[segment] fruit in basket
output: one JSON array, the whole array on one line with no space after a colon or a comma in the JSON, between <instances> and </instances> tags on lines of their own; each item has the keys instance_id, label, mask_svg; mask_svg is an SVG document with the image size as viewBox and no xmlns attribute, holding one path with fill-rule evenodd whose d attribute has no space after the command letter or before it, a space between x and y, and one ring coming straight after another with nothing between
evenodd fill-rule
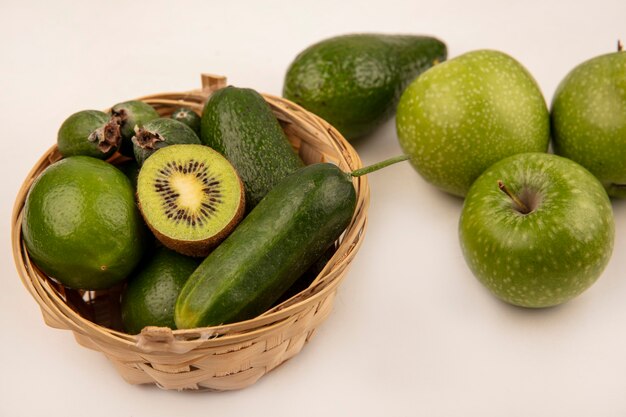
<instances>
[{"instance_id":1,"label":"fruit in basket","mask_svg":"<svg viewBox=\"0 0 626 417\"><path fill-rule=\"evenodd\" d=\"M124 174L106 162L86 156L73 156L61 160L48 167L35 180L26 198L22 223L23 238L30 257L43 272L70 288L94 290L108 288L125 279L143 256L145 233L143 222L135 204L134 192L130 182Z\"/></svg>"},{"instance_id":2,"label":"fruit in basket","mask_svg":"<svg viewBox=\"0 0 626 417\"><path fill-rule=\"evenodd\" d=\"M137 180L139 173L140 168L137 162L133 160L129 160L115 166L127 176L130 180L134 190L136 190Z\"/></svg>"},{"instance_id":3,"label":"fruit in basket","mask_svg":"<svg viewBox=\"0 0 626 417\"><path fill-rule=\"evenodd\" d=\"M220 154L207 146L190 144L178 144L165 147L154 152L143 164L138 177L137 194L138 204L146 222L155 235L165 246L182 254L193 256L205 256L230 233L243 216L245 204L243 185L233 166Z\"/></svg>"},{"instance_id":4,"label":"fruit in basket","mask_svg":"<svg viewBox=\"0 0 626 417\"><path fill-rule=\"evenodd\" d=\"M611 204L603 187L594 176L575 162L555 155L542 153L529 153L515 155L498 162L483 173L472 186L465 201L459 226L460 241L464 256L474 275L496 296L511 304L527 307L546 307L564 303L581 293L595 282L607 264L612 252L614 237L614 223Z\"/></svg>"},{"instance_id":5,"label":"fruit in basket","mask_svg":"<svg viewBox=\"0 0 626 417\"><path fill-rule=\"evenodd\" d=\"M245 186L247 211L254 207L280 180L302 167L303 163L295 152L267 103L260 94L251 89L228 86L213 93L204 107L201 123L201 141L227 158L235 167Z\"/></svg>"},{"instance_id":6,"label":"fruit in basket","mask_svg":"<svg viewBox=\"0 0 626 417\"><path fill-rule=\"evenodd\" d=\"M172 113L171 118L187 125L199 136L200 132L201 118L192 110L188 108L184 107L176 108Z\"/></svg>"},{"instance_id":7,"label":"fruit in basket","mask_svg":"<svg viewBox=\"0 0 626 417\"><path fill-rule=\"evenodd\" d=\"M430 69L417 78L404 92L399 102L396 120L399 141L404 151L411 156L411 163L426 181L451 194L464 196L476 178L492 164L510 155L526 152L546 152L549 144L549 116L546 104L537 84L525 68L513 58L501 52L490 50L479 50L464 54Z\"/></svg>"},{"instance_id":8,"label":"fruit in basket","mask_svg":"<svg viewBox=\"0 0 626 417\"><path fill-rule=\"evenodd\" d=\"M280 297L273 305L277 305L300 293L310 287L313 282L326 266L336 251L336 249L333 245L319 258L295 281Z\"/></svg>"},{"instance_id":9,"label":"fruit in basket","mask_svg":"<svg viewBox=\"0 0 626 417\"><path fill-rule=\"evenodd\" d=\"M581 164L591 172L602 182L610 196L626 198L626 52L619 47L617 52L602 55L586 61L576 67L562 80L555 93L551 107L552 134L555 153L564 156Z\"/></svg>"},{"instance_id":10,"label":"fruit in basket","mask_svg":"<svg viewBox=\"0 0 626 417\"><path fill-rule=\"evenodd\" d=\"M135 134L135 126L141 126L149 121L160 117L156 110L150 105L144 102L137 100L132 100L120 103L112 107L110 111L112 117L117 119L121 129L122 139L119 149L120 153L131 158L134 156L132 138Z\"/></svg>"},{"instance_id":11,"label":"fruit in basket","mask_svg":"<svg viewBox=\"0 0 626 417\"><path fill-rule=\"evenodd\" d=\"M419 74L437 63L445 60L447 55L446 45L439 40L428 36L369 34L350 34L327 39L313 45L301 52L288 68L284 83L283 96L323 118L335 127L349 140L368 134L393 114L402 91Z\"/></svg>"},{"instance_id":12,"label":"fruit in basket","mask_svg":"<svg viewBox=\"0 0 626 417\"><path fill-rule=\"evenodd\" d=\"M356 193L353 183L353 177L363 175L407 158L400 157L349 173L342 172L335 164L323 163L309 165L288 176L272 189L238 226L201 264L191 276L181 291L175 307L175 320L178 328L190 328L223 324L252 318L265 311L336 241L352 219L356 205Z\"/></svg>"},{"instance_id":13,"label":"fruit in basket","mask_svg":"<svg viewBox=\"0 0 626 417\"><path fill-rule=\"evenodd\" d=\"M174 314L175 303L181 289L188 278L200 263L198 259L182 255L163 247L156 249L147 261L137 269L129 279L121 299L121 315L125 330L130 334L139 334L144 326L157 326L175 329Z\"/></svg>"},{"instance_id":14,"label":"fruit in basket","mask_svg":"<svg viewBox=\"0 0 626 417\"><path fill-rule=\"evenodd\" d=\"M109 116L103 112L95 110L83 110L75 113L68 117L62 124L58 132L57 139L57 144L59 152L65 157L79 155L83 155L101 159L106 159L112 155L117 149L121 140L119 124L114 120L110 120Z\"/></svg>"},{"instance_id":15,"label":"fruit in basket","mask_svg":"<svg viewBox=\"0 0 626 417\"><path fill-rule=\"evenodd\" d=\"M174 119L162 118L158 118L147 122L141 127L135 126L135 134L132 139L135 158L137 162L140 166L144 163L145 159L154 153L157 149L174 144L200 144L200 140L193 130L188 126Z\"/></svg>"}]
</instances>

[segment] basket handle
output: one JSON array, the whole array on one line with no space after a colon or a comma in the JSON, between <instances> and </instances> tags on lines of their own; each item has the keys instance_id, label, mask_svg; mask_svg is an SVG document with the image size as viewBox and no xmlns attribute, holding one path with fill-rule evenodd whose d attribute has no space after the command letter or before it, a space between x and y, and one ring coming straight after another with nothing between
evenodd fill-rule
<instances>
[{"instance_id":1,"label":"basket handle","mask_svg":"<svg viewBox=\"0 0 626 417\"><path fill-rule=\"evenodd\" d=\"M182 353L186 353L198 347L211 337L211 333L203 332L196 340L179 340L175 338L171 328L166 327L146 326L137 337L136 346L144 352L148 353L153 352Z\"/></svg>"},{"instance_id":2,"label":"basket handle","mask_svg":"<svg viewBox=\"0 0 626 417\"><path fill-rule=\"evenodd\" d=\"M226 87L227 83L227 78L224 76L206 73L201 74L202 87L202 91L208 95L217 90Z\"/></svg>"}]
</instances>

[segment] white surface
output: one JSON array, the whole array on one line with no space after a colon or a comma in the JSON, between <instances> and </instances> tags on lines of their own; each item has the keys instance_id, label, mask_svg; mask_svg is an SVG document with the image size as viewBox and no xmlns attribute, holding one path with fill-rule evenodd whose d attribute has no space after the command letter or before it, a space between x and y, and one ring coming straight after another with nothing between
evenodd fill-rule
<instances>
[{"instance_id":1,"label":"white surface","mask_svg":"<svg viewBox=\"0 0 626 417\"><path fill-rule=\"evenodd\" d=\"M626 201L614 202L617 230L614 256L604 274L588 292L562 307L537 312L510 307L494 299L472 276L462 259L456 232L461 200L446 196L424 183L407 163L370 176L371 192L370 223L365 242L340 290L333 313L299 355L245 390L227 393L178 393L126 384L102 355L78 346L70 333L45 327L37 306L18 279L10 252L9 223L12 203L23 178L41 154L55 141L56 131L66 116L83 108L105 108L119 101L152 93L197 88L201 71L227 75L230 83L280 95L286 67L300 50L319 39L338 34L360 31L434 34L447 42L450 57L479 48L498 48L517 58L534 74L549 102L557 83L573 66L590 57L614 50L617 37L626 40L626 4L623 0L583 2L506 1L391 1L363 3L345 0L229 2L69 2L0 2L0 125L2 129L1 175L3 188L1 207L3 245L0 251L3 283L0 293L0 362L0 416L181 416L188 415L237 416L341 416L626 416ZM366 164L400 153L393 120L369 137L354 144Z\"/></svg>"}]
</instances>

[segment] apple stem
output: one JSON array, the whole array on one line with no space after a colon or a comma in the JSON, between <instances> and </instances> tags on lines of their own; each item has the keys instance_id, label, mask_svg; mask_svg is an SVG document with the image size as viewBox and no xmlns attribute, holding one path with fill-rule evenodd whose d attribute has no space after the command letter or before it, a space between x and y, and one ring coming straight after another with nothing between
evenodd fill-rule
<instances>
[{"instance_id":1,"label":"apple stem","mask_svg":"<svg viewBox=\"0 0 626 417\"><path fill-rule=\"evenodd\" d=\"M623 46L621 40L618 39L617 44L617 48L618 52L621 52L623 50Z\"/></svg>"},{"instance_id":2,"label":"apple stem","mask_svg":"<svg viewBox=\"0 0 626 417\"><path fill-rule=\"evenodd\" d=\"M409 159L409 155L401 155L364 167L353 171L349 174L354 177L358 177L378 170L399 162L404 161Z\"/></svg>"},{"instance_id":3,"label":"apple stem","mask_svg":"<svg viewBox=\"0 0 626 417\"><path fill-rule=\"evenodd\" d=\"M531 211L530 210L517 196L511 192L501 180L498 180L498 185L499 189L505 193L517 206L518 210L519 211L523 214L527 214Z\"/></svg>"}]
</instances>

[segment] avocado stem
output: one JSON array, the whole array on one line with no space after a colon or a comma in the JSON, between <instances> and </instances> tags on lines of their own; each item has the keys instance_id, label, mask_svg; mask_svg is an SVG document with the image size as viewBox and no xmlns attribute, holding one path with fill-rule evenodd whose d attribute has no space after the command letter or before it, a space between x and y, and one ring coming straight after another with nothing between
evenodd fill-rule
<instances>
[{"instance_id":1,"label":"avocado stem","mask_svg":"<svg viewBox=\"0 0 626 417\"><path fill-rule=\"evenodd\" d=\"M618 39L617 44L617 51L620 52L623 50L623 46L621 40Z\"/></svg>"},{"instance_id":2,"label":"avocado stem","mask_svg":"<svg viewBox=\"0 0 626 417\"><path fill-rule=\"evenodd\" d=\"M349 174L353 177L359 177L370 173L386 167L393 164L404 161L409 159L409 155L401 155L370 165L353 171Z\"/></svg>"},{"instance_id":3,"label":"avocado stem","mask_svg":"<svg viewBox=\"0 0 626 417\"><path fill-rule=\"evenodd\" d=\"M520 198L516 195L511 192L501 180L498 180L498 185L499 189L505 193L514 203L517 207L518 211L522 213L523 214L527 214L531 211L526 204L524 204Z\"/></svg>"}]
</instances>

